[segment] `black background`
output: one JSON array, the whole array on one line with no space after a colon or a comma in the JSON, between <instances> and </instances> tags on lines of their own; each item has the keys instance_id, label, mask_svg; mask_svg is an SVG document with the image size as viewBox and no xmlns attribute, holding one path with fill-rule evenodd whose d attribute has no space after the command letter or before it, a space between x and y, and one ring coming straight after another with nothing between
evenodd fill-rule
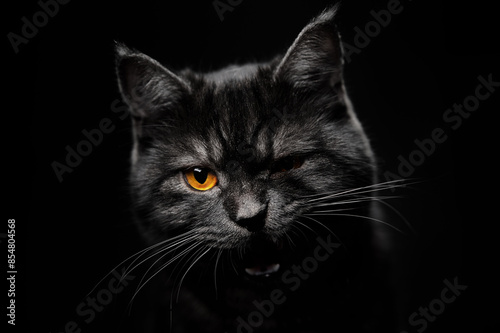
<instances>
[{"instance_id":1,"label":"black background","mask_svg":"<svg viewBox=\"0 0 500 333\"><path fill-rule=\"evenodd\" d=\"M122 119L110 109L112 102L119 97L113 65L114 40L121 41L153 57L174 70L188 66L204 72L227 64L267 59L285 51L305 24L331 2L327 1L271 2L245 0L220 20L210 0L197 2L133 1L84 2L75 0L61 6L57 14L15 54L6 36L10 32L20 34L23 15L30 19L40 8L36 1L3 5L3 66L7 73L3 81L4 177L3 224L9 218L16 218L17 270L17 328L27 332L61 332L68 321L83 322L74 310L101 278L121 261L141 248L137 233L130 219L126 180L131 146L130 119ZM497 131L499 91L493 94L454 131L441 119L445 110L473 95L480 75L500 82L500 74L494 66L500 61L498 30L493 5L401 0L403 8L346 67L346 80L353 102L379 157L381 171L397 172L399 154L406 158L416 147L413 140L428 138L435 127L443 128L448 137L410 176L422 182L395 192L402 198L392 201L416 229L417 235L399 235L394 254L404 254L398 279L405 288L401 289L403 322L414 311L440 296L445 278L467 285L467 290L427 327L427 332L486 332L497 326L496 290L498 258L496 249L498 149ZM95 129L103 118L109 118L115 127L88 156L59 182L51 166L54 161L64 163L67 145L74 148L84 137L81 131ZM364 28L373 18L369 11L385 9L389 1L345 1L340 18L343 40L353 45L354 27ZM118 304L127 304L130 295L123 293L91 323L80 325L83 332L120 330L120 316L126 315ZM406 321L401 328L416 332Z\"/></svg>"}]
</instances>

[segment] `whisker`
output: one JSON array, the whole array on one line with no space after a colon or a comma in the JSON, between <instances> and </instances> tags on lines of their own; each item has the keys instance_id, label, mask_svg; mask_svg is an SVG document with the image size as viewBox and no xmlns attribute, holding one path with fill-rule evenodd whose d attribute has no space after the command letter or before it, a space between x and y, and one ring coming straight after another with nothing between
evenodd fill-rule
<instances>
[{"instance_id":1,"label":"whisker","mask_svg":"<svg viewBox=\"0 0 500 333\"><path fill-rule=\"evenodd\" d=\"M166 253L153 263L153 265L166 255L173 251L184 243L197 239L197 235L195 234L190 234L192 235L188 235L183 238L179 239L175 242L171 244L169 244L163 248L147 257L130 269L129 270L130 267L138 258L131 263L127 269L127 274L131 273L133 271L138 267L144 263L144 262L161 253L167 251Z\"/></svg>"},{"instance_id":2,"label":"whisker","mask_svg":"<svg viewBox=\"0 0 500 333\"><path fill-rule=\"evenodd\" d=\"M379 219L368 216L359 215L353 214L340 214L334 213L330 214L316 213L309 213L307 214L303 214L303 216L312 216L316 215L321 216L338 216L355 217L375 221L387 226L403 234L405 234L403 231L396 227L386 222Z\"/></svg>"},{"instance_id":3,"label":"whisker","mask_svg":"<svg viewBox=\"0 0 500 333\"><path fill-rule=\"evenodd\" d=\"M151 265L141 279L137 288L129 303L131 309L131 305L137 295L148 282L158 274L165 268L181 257L185 256L185 255L191 251L199 245L200 244L196 243L188 246L188 247L172 258L165 263L160 266L161 267L145 281L144 280L149 271L152 269L155 264L165 256L169 253L164 254Z\"/></svg>"},{"instance_id":4,"label":"whisker","mask_svg":"<svg viewBox=\"0 0 500 333\"><path fill-rule=\"evenodd\" d=\"M296 229L303 237L306 242L308 239L307 235L304 232L298 225L295 225L295 223L292 223L291 226L292 227ZM313 232L315 231L310 228L310 227L303 223L297 220L295 222L300 225L307 229L308 229Z\"/></svg>"},{"instance_id":5,"label":"whisker","mask_svg":"<svg viewBox=\"0 0 500 333\"><path fill-rule=\"evenodd\" d=\"M332 230L316 219L315 219L308 215L311 215L309 214L303 214L299 216L301 216L310 220L311 220L327 230L331 234L340 242L343 247L347 249L347 248L343 242L340 239Z\"/></svg>"},{"instance_id":6,"label":"whisker","mask_svg":"<svg viewBox=\"0 0 500 333\"><path fill-rule=\"evenodd\" d=\"M229 255L230 262L234 271L235 271L238 276L239 274L239 273L234 263L233 258L233 251L228 251Z\"/></svg>"},{"instance_id":7,"label":"whisker","mask_svg":"<svg viewBox=\"0 0 500 333\"><path fill-rule=\"evenodd\" d=\"M319 207L337 205L339 205L346 204L344 205L356 203L367 202L372 201L373 197L361 197L363 198L352 199L348 199L340 201L324 202L316 202L311 205L308 206L313 207Z\"/></svg>"},{"instance_id":8,"label":"whisker","mask_svg":"<svg viewBox=\"0 0 500 333\"><path fill-rule=\"evenodd\" d=\"M346 197L348 198L357 196L361 194L372 193L379 191L381 189L373 187L375 188L368 188L366 189L362 188L358 188L345 191L341 192L335 192L331 194L325 195L325 196L313 199L307 201L308 203L333 199L337 199Z\"/></svg>"},{"instance_id":9,"label":"whisker","mask_svg":"<svg viewBox=\"0 0 500 333\"><path fill-rule=\"evenodd\" d=\"M397 215L405 224L410 230L413 234L416 234L416 232L412 225L410 223L396 208L383 200L379 200L378 198L373 198L378 202L379 202L387 207Z\"/></svg>"},{"instance_id":10,"label":"whisker","mask_svg":"<svg viewBox=\"0 0 500 333\"><path fill-rule=\"evenodd\" d=\"M177 270L177 268L181 263L182 261L182 266L179 268L177 273L174 279L173 280L173 284L174 288L172 289L175 289L175 285L177 281L179 276L184 268L190 261L193 257L196 257L196 254L202 250L203 246L201 244L197 244L201 246L198 249L194 250L194 248L188 252L192 252L186 260L179 260L172 270L172 273ZM183 259L189 255L186 252ZM172 278L172 275L169 277Z\"/></svg>"},{"instance_id":11,"label":"whisker","mask_svg":"<svg viewBox=\"0 0 500 333\"><path fill-rule=\"evenodd\" d=\"M116 266L99 281L92 289L87 295L88 296L111 274L117 269L125 263L131 259L137 256L138 256L139 259L144 253L149 251L169 241L170 240L166 240L162 241L147 247L126 258ZM127 268L124 273L122 277L122 279L126 277L130 272L131 271L127 272ZM133 262L137 259L136 257Z\"/></svg>"},{"instance_id":12,"label":"whisker","mask_svg":"<svg viewBox=\"0 0 500 333\"><path fill-rule=\"evenodd\" d=\"M200 255L199 256L199 257L195 259L187 269L180 281L177 295L176 300L178 303L179 295L182 283L187 274L192 267L204 256L212 249L209 246L208 249ZM201 253L201 250L196 252L196 254L197 256L200 251ZM206 249L206 246L205 247Z\"/></svg>"},{"instance_id":13,"label":"whisker","mask_svg":"<svg viewBox=\"0 0 500 333\"><path fill-rule=\"evenodd\" d=\"M244 249L240 247L238 247L237 250L238 258L241 260L243 260L244 254Z\"/></svg>"},{"instance_id":14,"label":"whisker","mask_svg":"<svg viewBox=\"0 0 500 333\"><path fill-rule=\"evenodd\" d=\"M298 224L309 230L316 235L317 235L319 234L310 227L304 223L303 223L299 221L294 221ZM297 227L299 231L300 230L302 232L300 228ZM306 235L304 234L303 234L305 237L307 239Z\"/></svg>"},{"instance_id":15,"label":"whisker","mask_svg":"<svg viewBox=\"0 0 500 333\"><path fill-rule=\"evenodd\" d=\"M173 297L175 290L175 289L174 285L178 275L177 274L172 284L173 286L170 293L169 310L170 326L170 330L168 331L172 332L173 322ZM191 246L180 253L179 253L177 257L179 257L179 256L183 258L190 252L196 248L199 244L192 244ZM172 279L172 275L180 263L180 259L179 261L174 267L171 274L170 275L169 280ZM185 263L181 268L185 266ZM160 272L162 269L164 268L160 268ZM179 285L179 289L180 291L180 287Z\"/></svg>"},{"instance_id":16,"label":"whisker","mask_svg":"<svg viewBox=\"0 0 500 333\"><path fill-rule=\"evenodd\" d=\"M292 224L291 226L295 228L295 229L290 229L288 231L294 235L295 235L298 237L300 236L297 234L296 229L300 231L300 232L305 239L307 240L307 238L303 232L302 230L301 230L296 226ZM287 238L288 244L289 242L290 247L295 248L296 246L296 245L293 240L293 238L287 233L285 233L285 235Z\"/></svg>"},{"instance_id":17,"label":"whisker","mask_svg":"<svg viewBox=\"0 0 500 333\"><path fill-rule=\"evenodd\" d=\"M344 208L342 209L321 210L316 210L309 212L311 213L305 213L309 215L314 214L319 215L317 214L324 213L330 213L342 211L351 210L354 208Z\"/></svg>"},{"instance_id":18,"label":"whisker","mask_svg":"<svg viewBox=\"0 0 500 333\"><path fill-rule=\"evenodd\" d=\"M350 204L366 202L369 202L375 200L375 199L380 200L385 200L389 199L402 198L399 196L368 196L364 197L364 196L359 197L355 196L357 194L354 194L354 198L352 199L347 199L339 201L326 202L326 203L321 202L317 203L313 203L310 207L319 207L335 205Z\"/></svg>"},{"instance_id":19,"label":"whisker","mask_svg":"<svg viewBox=\"0 0 500 333\"><path fill-rule=\"evenodd\" d=\"M372 193L377 191L381 191L392 188L397 187L401 187L421 182L409 182L405 179L397 179L393 180L369 185L337 192L316 194L308 196L304 196L304 198L313 198L307 201L312 202L324 200L341 197L345 195L357 194ZM322 197L317 198L321 195Z\"/></svg>"},{"instance_id":20,"label":"whisker","mask_svg":"<svg viewBox=\"0 0 500 333\"><path fill-rule=\"evenodd\" d=\"M309 195L304 196L304 198L314 198L323 195L340 195L346 193L348 193L365 189L376 188L380 187L382 185L389 185L386 182L382 183L377 183L360 187L352 188L346 190L338 191L326 192ZM397 180L394 180L390 182L397 182Z\"/></svg>"},{"instance_id":21,"label":"whisker","mask_svg":"<svg viewBox=\"0 0 500 333\"><path fill-rule=\"evenodd\" d=\"M216 299L218 298L218 294L217 279L217 267L223 250L221 249L219 249L216 259L214 269L214 283Z\"/></svg>"}]
</instances>

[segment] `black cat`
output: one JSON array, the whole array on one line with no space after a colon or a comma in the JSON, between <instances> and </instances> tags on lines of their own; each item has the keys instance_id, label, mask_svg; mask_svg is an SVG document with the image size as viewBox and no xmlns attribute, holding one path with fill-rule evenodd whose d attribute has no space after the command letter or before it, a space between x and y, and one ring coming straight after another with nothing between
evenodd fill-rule
<instances>
[{"instance_id":1,"label":"black cat","mask_svg":"<svg viewBox=\"0 0 500 333\"><path fill-rule=\"evenodd\" d=\"M349 100L342 78L342 48L334 21L337 8L333 7L324 11L304 28L286 53L270 62L231 66L206 74L196 73L188 69L175 73L140 52L118 45L116 65L121 93L133 117L134 146L132 154L131 191L137 223L150 248L138 256L137 261L146 260L149 266L136 297L142 311L137 317L142 332L391 332L391 311L389 297L377 273L375 228L379 219L374 212L374 195L385 185L377 183L375 157Z\"/></svg>"}]
</instances>

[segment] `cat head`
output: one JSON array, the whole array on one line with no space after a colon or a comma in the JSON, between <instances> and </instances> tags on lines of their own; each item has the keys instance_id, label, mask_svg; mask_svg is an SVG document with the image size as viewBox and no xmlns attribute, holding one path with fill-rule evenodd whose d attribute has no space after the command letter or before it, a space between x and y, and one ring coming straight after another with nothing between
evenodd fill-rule
<instances>
[{"instance_id":1,"label":"cat head","mask_svg":"<svg viewBox=\"0 0 500 333\"><path fill-rule=\"evenodd\" d=\"M145 235L152 243L185 234L209 248L265 251L282 247L294 229L311 228L314 223L303 217L328 195L372 184L374 175L373 158L366 138L348 100L342 78L342 50L334 20L336 8L322 12L305 27L285 54L267 63L253 63L240 66L230 66L211 73L197 73L188 69L177 72L168 69L150 57L121 45L117 46L116 68L121 93L132 114L134 143L131 172L131 190L139 223Z\"/></svg>"}]
</instances>

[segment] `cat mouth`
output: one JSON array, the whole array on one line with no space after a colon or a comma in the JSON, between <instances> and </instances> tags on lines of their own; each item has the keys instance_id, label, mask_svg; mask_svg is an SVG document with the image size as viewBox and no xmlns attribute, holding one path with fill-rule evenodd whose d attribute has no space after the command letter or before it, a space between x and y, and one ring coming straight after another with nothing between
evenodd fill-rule
<instances>
[{"instance_id":1,"label":"cat mouth","mask_svg":"<svg viewBox=\"0 0 500 333\"><path fill-rule=\"evenodd\" d=\"M283 246L282 242L275 242L263 240L258 240L253 242L243 256L243 265L244 271L248 276L257 277L268 277L278 272L281 266L280 264L281 260L281 254Z\"/></svg>"},{"instance_id":2,"label":"cat mouth","mask_svg":"<svg viewBox=\"0 0 500 333\"><path fill-rule=\"evenodd\" d=\"M269 264L261 265L250 267L245 268L245 271L248 275L253 276L268 276L278 271L280 267L280 263L272 263L274 264Z\"/></svg>"}]
</instances>

